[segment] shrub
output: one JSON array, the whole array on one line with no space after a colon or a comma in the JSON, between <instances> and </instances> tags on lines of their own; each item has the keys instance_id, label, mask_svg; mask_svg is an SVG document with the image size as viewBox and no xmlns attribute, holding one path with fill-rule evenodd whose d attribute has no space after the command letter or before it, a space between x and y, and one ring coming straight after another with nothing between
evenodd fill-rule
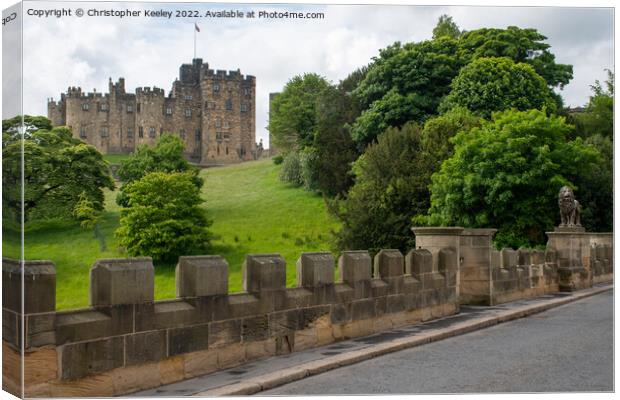
<instances>
[{"instance_id":1,"label":"shrub","mask_svg":"<svg viewBox=\"0 0 620 400\"><path fill-rule=\"evenodd\" d=\"M196 186L191 172L173 173L153 172L125 186L128 207L121 210L120 226L115 233L130 256L150 256L156 261L172 261L182 255L200 254L206 251L212 236L207 228L210 224L205 209L200 206L203 202L200 196L200 189Z\"/></svg>"},{"instance_id":2,"label":"shrub","mask_svg":"<svg viewBox=\"0 0 620 400\"><path fill-rule=\"evenodd\" d=\"M274 165L279 165L283 163L284 159L285 158L281 155L277 155L272 158Z\"/></svg>"},{"instance_id":3,"label":"shrub","mask_svg":"<svg viewBox=\"0 0 620 400\"><path fill-rule=\"evenodd\" d=\"M295 186L302 186L304 182L303 179L301 169L301 164L299 154L296 152L290 152L285 156L280 173L280 179L282 182L289 183Z\"/></svg>"}]
</instances>

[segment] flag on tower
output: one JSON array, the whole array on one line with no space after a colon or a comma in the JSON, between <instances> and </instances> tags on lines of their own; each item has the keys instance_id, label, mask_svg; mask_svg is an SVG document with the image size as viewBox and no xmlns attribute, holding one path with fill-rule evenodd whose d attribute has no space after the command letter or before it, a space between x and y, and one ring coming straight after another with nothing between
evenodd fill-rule
<instances>
[{"instance_id":1,"label":"flag on tower","mask_svg":"<svg viewBox=\"0 0 620 400\"><path fill-rule=\"evenodd\" d=\"M200 30L196 22L195 25L195 30L198 32L200 32Z\"/></svg>"}]
</instances>

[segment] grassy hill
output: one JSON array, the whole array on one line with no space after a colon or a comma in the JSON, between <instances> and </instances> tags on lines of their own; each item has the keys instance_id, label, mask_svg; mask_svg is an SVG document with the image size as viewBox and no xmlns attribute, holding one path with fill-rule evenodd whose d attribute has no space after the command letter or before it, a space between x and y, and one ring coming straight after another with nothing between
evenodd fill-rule
<instances>
[{"instance_id":1,"label":"grassy hill","mask_svg":"<svg viewBox=\"0 0 620 400\"><path fill-rule=\"evenodd\" d=\"M203 170L201 174L205 179L203 192L209 216L213 221L211 231L219 237L213 242L212 254L222 255L228 261L230 273L229 284L231 292L240 291L242 283L241 266L247 253L280 253L287 261L287 286L293 286L295 281L295 263L300 254L305 251L331 250L330 233L338 224L328 215L322 198L299 188L293 188L277 180L280 167L275 165L269 160L260 160L231 166ZM106 238L107 250L102 252L92 232L81 229L76 222L52 221L28 225L25 235L25 259L48 259L56 263L57 277L57 309L64 309L88 306L88 271L96 259L126 257L114 236L114 230L118 227L120 210L114 201L117 192L107 191L106 196L106 209L101 229ZM174 265L155 265L155 299L175 298ZM4 229L3 256L16 257L19 252L19 235Z\"/></svg>"}]
</instances>

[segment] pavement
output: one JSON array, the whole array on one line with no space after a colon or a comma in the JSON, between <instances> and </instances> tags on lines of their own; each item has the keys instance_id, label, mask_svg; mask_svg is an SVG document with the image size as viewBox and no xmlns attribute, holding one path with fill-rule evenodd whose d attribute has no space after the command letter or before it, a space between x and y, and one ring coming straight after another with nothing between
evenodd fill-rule
<instances>
[{"instance_id":1,"label":"pavement","mask_svg":"<svg viewBox=\"0 0 620 400\"><path fill-rule=\"evenodd\" d=\"M613 290L613 284L601 284L589 289L568 293L555 293L536 298L517 301L490 307L462 306L458 314L422 323L404 327L364 337L338 342L325 346L285 355L258 360L233 368L135 393L131 396L155 397L246 395L255 394L334 369L354 364L380 356L453 337L538 313L598 294Z\"/></svg>"}]
</instances>

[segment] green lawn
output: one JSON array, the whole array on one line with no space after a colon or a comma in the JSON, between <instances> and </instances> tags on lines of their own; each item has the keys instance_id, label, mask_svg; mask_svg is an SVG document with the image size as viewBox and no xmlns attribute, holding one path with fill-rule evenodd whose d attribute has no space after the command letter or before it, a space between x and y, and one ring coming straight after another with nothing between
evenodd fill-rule
<instances>
[{"instance_id":1,"label":"green lawn","mask_svg":"<svg viewBox=\"0 0 620 400\"><path fill-rule=\"evenodd\" d=\"M214 222L210 230L219 237L213 241L212 254L222 255L228 261L230 273L229 284L231 292L241 290L241 265L247 253L280 253L287 261L287 286L293 286L295 281L295 263L301 252L307 251L330 250L331 231L337 227L337 223L328 215L322 198L299 188L293 188L280 182L277 177L281 166L276 166L268 159L229 166L204 170L200 173L206 179L203 191L209 216ZM113 235L119 220L119 209L115 202L116 192L107 191L106 196L106 210L102 226L107 241L107 251L102 252L92 232L81 229L77 223L57 221L28 227L25 236L25 259L48 259L56 263L57 279L57 310L88 306L88 271L96 259L126 257ZM155 298L175 298L174 265L155 265ZM4 229L3 255L15 258L19 252L19 235Z\"/></svg>"},{"instance_id":2,"label":"green lawn","mask_svg":"<svg viewBox=\"0 0 620 400\"><path fill-rule=\"evenodd\" d=\"M127 159L130 155L126 154L105 154L107 155L103 155L104 160L108 161L111 164L119 164L123 161Z\"/></svg>"}]
</instances>

